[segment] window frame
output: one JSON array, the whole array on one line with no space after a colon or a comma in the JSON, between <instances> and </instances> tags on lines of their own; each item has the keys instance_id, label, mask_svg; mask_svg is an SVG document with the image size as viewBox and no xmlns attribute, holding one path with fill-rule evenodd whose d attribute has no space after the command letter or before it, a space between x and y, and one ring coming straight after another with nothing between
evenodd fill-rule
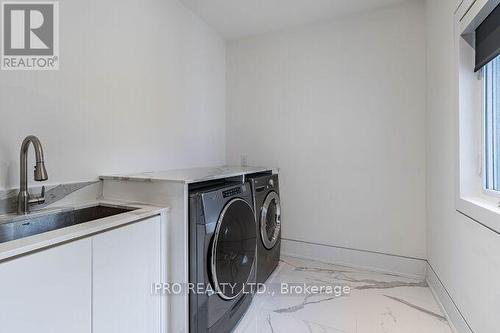
<instances>
[{"instance_id":1,"label":"window frame","mask_svg":"<svg viewBox=\"0 0 500 333\"><path fill-rule=\"evenodd\" d=\"M456 196L455 201L456 211L463 214L496 232L500 234L500 191L493 190L486 187L486 129L485 80L483 70L474 74L474 62L472 61L474 53L474 30L491 12L500 2L500 0L463 0L455 11L455 88L456 96L455 100L457 113L457 133L456 148L458 152L456 162Z\"/></svg>"}]
</instances>

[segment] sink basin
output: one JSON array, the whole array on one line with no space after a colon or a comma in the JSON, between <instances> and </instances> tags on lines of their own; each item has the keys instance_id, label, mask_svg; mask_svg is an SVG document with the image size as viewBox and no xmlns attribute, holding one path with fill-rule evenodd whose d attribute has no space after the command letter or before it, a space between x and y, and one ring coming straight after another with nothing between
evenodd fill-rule
<instances>
[{"instance_id":1,"label":"sink basin","mask_svg":"<svg viewBox=\"0 0 500 333\"><path fill-rule=\"evenodd\" d=\"M18 239L75 225L107 217L116 215L134 210L134 208L125 208L100 205L90 207L35 217L27 217L24 219L0 224L0 243Z\"/></svg>"}]
</instances>

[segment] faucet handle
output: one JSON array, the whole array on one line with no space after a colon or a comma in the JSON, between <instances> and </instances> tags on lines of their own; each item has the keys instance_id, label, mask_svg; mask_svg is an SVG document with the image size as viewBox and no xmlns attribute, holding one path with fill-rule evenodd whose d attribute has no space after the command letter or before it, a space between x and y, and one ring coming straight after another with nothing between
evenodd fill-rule
<instances>
[{"instance_id":1,"label":"faucet handle","mask_svg":"<svg viewBox=\"0 0 500 333\"><path fill-rule=\"evenodd\" d=\"M45 186L42 186L41 192L40 196L37 196L29 199L28 202L30 204L41 204L45 203Z\"/></svg>"}]
</instances>

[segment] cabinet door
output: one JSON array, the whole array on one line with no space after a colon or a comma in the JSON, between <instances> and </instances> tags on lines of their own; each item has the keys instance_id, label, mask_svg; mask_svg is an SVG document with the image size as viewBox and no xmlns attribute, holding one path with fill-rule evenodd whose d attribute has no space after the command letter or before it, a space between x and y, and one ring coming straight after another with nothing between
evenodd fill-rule
<instances>
[{"instance_id":1,"label":"cabinet door","mask_svg":"<svg viewBox=\"0 0 500 333\"><path fill-rule=\"evenodd\" d=\"M91 333L91 239L83 239L0 263L0 331L12 333L69 333Z\"/></svg>"},{"instance_id":2,"label":"cabinet door","mask_svg":"<svg viewBox=\"0 0 500 333\"><path fill-rule=\"evenodd\" d=\"M153 283L160 282L160 217L152 218L97 235L92 238L93 246L93 333L107 333L111 332L130 333L160 333L160 306L161 296L152 296L151 287Z\"/></svg>"}]
</instances>

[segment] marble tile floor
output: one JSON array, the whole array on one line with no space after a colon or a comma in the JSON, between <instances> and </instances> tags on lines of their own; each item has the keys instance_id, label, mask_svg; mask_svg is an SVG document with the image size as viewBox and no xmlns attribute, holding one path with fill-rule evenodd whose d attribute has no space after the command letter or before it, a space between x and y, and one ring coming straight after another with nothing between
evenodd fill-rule
<instances>
[{"instance_id":1,"label":"marble tile floor","mask_svg":"<svg viewBox=\"0 0 500 333\"><path fill-rule=\"evenodd\" d=\"M444 314L434 298L425 281L400 276L288 257L283 257L279 266L267 282L261 294L256 295L251 306L234 331L238 333L296 333L308 332L343 333L453 333ZM304 285L315 286L316 290L300 291ZM282 287L289 291L293 288L293 293L280 293ZM340 288L344 289L342 295L334 293Z\"/></svg>"}]
</instances>

